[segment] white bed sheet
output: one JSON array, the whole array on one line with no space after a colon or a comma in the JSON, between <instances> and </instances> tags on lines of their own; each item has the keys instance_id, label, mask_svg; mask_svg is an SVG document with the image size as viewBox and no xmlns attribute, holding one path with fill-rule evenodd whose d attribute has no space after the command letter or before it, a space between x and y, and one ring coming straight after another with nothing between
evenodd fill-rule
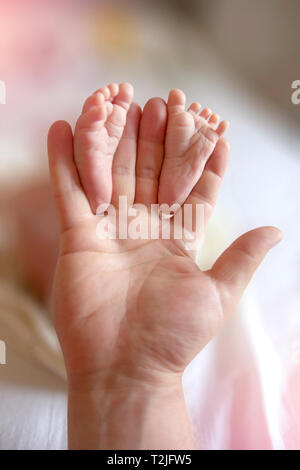
<instances>
[{"instance_id":1,"label":"white bed sheet","mask_svg":"<svg viewBox=\"0 0 300 470\"><path fill-rule=\"evenodd\" d=\"M67 405L66 384L50 372L38 366L25 361L11 350L7 350L7 365L2 365L0 371L1 376L0 387L0 449L18 450L23 449L43 450L52 449L67 449L67 422L66 413Z\"/></svg>"}]
</instances>

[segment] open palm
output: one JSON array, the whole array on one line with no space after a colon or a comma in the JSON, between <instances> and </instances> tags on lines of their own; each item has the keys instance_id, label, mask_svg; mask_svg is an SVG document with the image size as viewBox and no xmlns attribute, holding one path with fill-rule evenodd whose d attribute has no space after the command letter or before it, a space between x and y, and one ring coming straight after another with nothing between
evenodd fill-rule
<instances>
[{"instance_id":1,"label":"open palm","mask_svg":"<svg viewBox=\"0 0 300 470\"><path fill-rule=\"evenodd\" d=\"M217 332L234 310L238 301L255 270L267 252L280 238L280 232L271 227L257 229L242 236L227 249L209 271L202 272L180 240L100 240L96 230L99 219L91 210L73 154L73 134L67 122L56 122L49 132L49 153L50 169L58 213L61 223L61 246L53 291L53 308L55 323L62 347L70 380L75 383L86 377L111 377L114 373L144 381L161 380L167 377L180 377L186 366ZM116 207L119 195L126 195L130 204L141 203L148 207L157 202L161 167L163 163L166 120L166 104L161 99L151 99L145 107L142 116L138 105L132 104L128 114L126 126L112 165L112 202ZM213 208L228 159L229 149L226 140L221 138L208 161L200 178L186 201L189 205L203 204L206 223ZM149 217L146 210L142 217Z\"/></svg>"}]
</instances>

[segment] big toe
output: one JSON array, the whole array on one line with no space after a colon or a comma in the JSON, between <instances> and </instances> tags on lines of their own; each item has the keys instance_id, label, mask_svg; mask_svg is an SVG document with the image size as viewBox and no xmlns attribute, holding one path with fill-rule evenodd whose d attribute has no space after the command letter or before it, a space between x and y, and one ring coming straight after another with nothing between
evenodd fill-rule
<instances>
[{"instance_id":1,"label":"big toe","mask_svg":"<svg viewBox=\"0 0 300 470\"><path fill-rule=\"evenodd\" d=\"M171 113L175 113L184 111L185 107L186 99L186 97L183 91L179 89L175 88L170 91L167 104L168 106L168 112Z\"/></svg>"},{"instance_id":2,"label":"big toe","mask_svg":"<svg viewBox=\"0 0 300 470\"><path fill-rule=\"evenodd\" d=\"M118 94L114 97L113 102L113 104L116 104L128 111L132 102L134 92L133 87L130 83L124 82L126 83L121 83L119 86Z\"/></svg>"}]
</instances>

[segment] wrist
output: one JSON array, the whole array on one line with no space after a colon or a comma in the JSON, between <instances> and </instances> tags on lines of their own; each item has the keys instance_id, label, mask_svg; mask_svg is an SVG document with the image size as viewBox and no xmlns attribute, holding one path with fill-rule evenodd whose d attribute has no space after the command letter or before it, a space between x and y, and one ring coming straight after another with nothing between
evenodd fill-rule
<instances>
[{"instance_id":1,"label":"wrist","mask_svg":"<svg viewBox=\"0 0 300 470\"><path fill-rule=\"evenodd\" d=\"M164 381L148 382L142 382L134 378L123 377L119 375L113 375L108 379L91 383L86 383L81 386L69 386L69 447L73 449L178 449L189 449L194 448L194 440L186 408L180 376L176 376Z\"/></svg>"}]
</instances>

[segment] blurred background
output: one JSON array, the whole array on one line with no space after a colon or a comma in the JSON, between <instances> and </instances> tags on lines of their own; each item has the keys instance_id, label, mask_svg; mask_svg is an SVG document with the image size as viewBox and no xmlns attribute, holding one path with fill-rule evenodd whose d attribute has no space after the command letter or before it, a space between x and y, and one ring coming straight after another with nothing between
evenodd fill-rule
<instances>
[{"instance_id":1,"label":"blurred background","mask_svg":"<svg viewBox=\"0 0 300 470\"><path fill-rule=\"evenodd\" d=\"M284 122L297 129L299 122L299 108L291 103L291 84L299 72L299 31L300 4L298 0L200 0L141 1L63 0L46 1L23 0L1 1L0 79L7 83L7 104L1 110L1 146L1 176L9 173L16 160L23 171L29 171L29 161L34 166L44 163L45 137L49 123L59 116L74 121L86 96L101 84L111 80L131 80L136 88L136 100L143 104L148 97L156 94L166 97L170 87L182 86L190 100L197 99L232 118L231 108L238 108L239 102L247 94L257 97L258 106L270 110Z\"/></svg>"},{"instance_id":2,"label":"blurred background","mask_svg":"<svg viewBox=\"0 0 300 470\"><path fill-rule=\"evenodd\" d=\"M52 209L47 188L44 183L47 173L46 139L48 128L54 120L65 119L74 124L86 97L100 86L112 82L130 81L135 86L135 99L142 107L151 96L160 96L166 99L170 88L179 87L185 91L188 102L198 101L231 122L228 138L231 145L231 160L217 207L215 221L220 240L219 250L244 231L260 225L275 225L283 231L284 239L257 274L251 288L260 312L261 324L286 367L290 367L293 347L300 338L300 248L299 244L300 158L300 106L292 103L292 82L300 78L299 40L300 0L162 0L156 1L130 0L43 0L0 0L0 79L6 83L6 105L0 104L0 173L1 245L0 272L2 281L17 282L41 299L45 297L51 281L49 277L56 251L54 220L48 215ZM1 312L3 324L8 308L6 303Z\"/></svg>"}]
</instances>

